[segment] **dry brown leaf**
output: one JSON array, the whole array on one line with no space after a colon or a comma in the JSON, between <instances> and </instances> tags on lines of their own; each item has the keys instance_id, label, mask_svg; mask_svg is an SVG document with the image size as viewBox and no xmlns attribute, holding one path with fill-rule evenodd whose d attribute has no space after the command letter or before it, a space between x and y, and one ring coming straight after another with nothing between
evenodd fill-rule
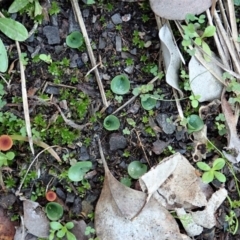
<instances>
[{"instance_id":1,"label":"dry brown leaf","mask_svg":"<svg viewBox=\"0 0 240 240\"><path fill-rule=\"evenodd\" d=\"M184 20L187 13L191 13L192 14L197 15L203 12L208 9L211 5L212 4L212 0L200 0L202 1L188 0L150 0L150 4L152 9L155 14L159 16L167 19L176 20Z\"/></svg>"},{"instance_id":2,"label":"dry brown leaf","mask_svg":"<svg viewBox=\"0 0 240 240\"><path fill-rule=\"evenodd\" d=\"M159 239L160 235L162 240L168 239L181 240L182 238L178 226L172 215L153 198L146 203L146 199L147 195L145 193L128 188L123 185L114 178L108 169L101 148L100 150L102 159L104 163L105 175L104 184L100 198L98 201L95 212L95 227L97 235L101 240L120 240L124 239L133 240Z\"/></svg>"},{"instance_id":3,"label":"dry brown leaf","mask_svg":"<svg viewBox=\"0 0 240 240\"><path fill-rule=\"evenodd\" d=\"M14 238L15 232L15 228L14 224L9 218L6 214L3 208L0 208L0 240L12 240Z\"/></svg>"},{"instance_id":4,"label":"dry brown leaf","mask_svg":"<svg viewBox=\"0 0 240 240\"><path fill-rule=\"evenodd\" d=\"M236 161L239 162L240 160L240 140L237 133L237 129L236 128L239 116L236 114L234 115L230 105L223 95L221 100L222 102L222 112L224 113L226 126L228 131L228 144L227 149L232 150L234 150L236 154Z\"/></svg>"}]
</instances>

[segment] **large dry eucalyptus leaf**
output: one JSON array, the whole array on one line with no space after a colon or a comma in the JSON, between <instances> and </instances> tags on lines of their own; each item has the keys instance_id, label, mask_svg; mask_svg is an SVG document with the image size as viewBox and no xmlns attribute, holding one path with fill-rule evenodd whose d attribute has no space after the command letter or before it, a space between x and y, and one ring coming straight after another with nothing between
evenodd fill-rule
<instances>
[{"instance_id":1,"label":"large dry eucalyptus leaf","mask_svg":"<svg viewBox=\"0 0 240 240\"><path fill-rule=\"evenodd\" d=\"M177 153L167 158L166 158L159 163L159 165L153 168L147 173L142 176L139 180L142 189L145 191L147 190L148 194L157 200L165 207L168 209L173 209L176 207L182 207L186 209L190 209L198 207L206 206L207 202L207 198L211 193L211 189L207 184L203 184L200 178L196 175L195 170L186 158L179 153Z\"/></svg>"},{"instance_id":2,"label":"large dry eucalyptus leaf","mask_svg":"<svg viewBox=\"0 0 240 240\"><path fill-rule=\"evenodd\" d=\"M186 14L190 13L191 14L197 15L203 12L208 9L211 5L212 4L212 0L203 0L199 1L191 0L150 0L150 4L152 9L155 14L159 16L167 19L176 20L181 20L185 19Z\"/></svg>"},{"instance_id":3,"label":"large dry eucalyptus leaf","mask_svg":"<svg viewBox=\"0 0 240 240\"><path fill-rule=\"evenodd\" d=\"M179 76L179 70L181 62L180 52L175 42L174 42L172 34L170 30L166 24L160 29L159 33L159 37L161 41L161 46L164 63L166 71L166 82L171 86L177 90L179 91L180 97L183 97L183 94L179 87L179 82L178 84Z\"/></svg>"},{"instance_id":4,"label":"large dry eucalyptus leaf","mask_svg":"<svg viewBox=\"0 0 240 240\"><path fill-rule=\"evenodd\" d=\"M171 239L178 240L182 240L182 237L179 231L178 226L172 215L153 198L146 203L146 199L147 195L145 193L128 188L123 185L114 178L107 168L105 163L105 174L104 184L100 198L98 201L95 212L95 227L97 236L102 240L120 240L124 239L133 240L159 239L164 240Z\"/></svg>"}]
</instances>

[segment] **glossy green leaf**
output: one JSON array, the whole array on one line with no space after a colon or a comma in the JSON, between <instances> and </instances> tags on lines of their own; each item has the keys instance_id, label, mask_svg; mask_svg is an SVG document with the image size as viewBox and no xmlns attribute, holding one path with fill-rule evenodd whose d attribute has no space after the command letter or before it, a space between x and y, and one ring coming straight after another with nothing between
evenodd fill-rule
<instances>
[{"instance_id":1,"label":"glossy green leaf","mask_svg":"<svg viewBox=\"0 0 240 240\"><path fill-rule=\"evenodd\" d=\"M216 31L216 27L214 26L209 26L207 27L206 27L202 36L202 38L206 37L210 37L214 36L214 35Z\"/></svg>"},{"instance_id":2,"label":"glossy green leaf","mask_svg":"<svg viewBox=\"0 0 240 240\"><path fill-rule=\"evenodd\" d=\"M103 125L106 130L111 131L118 130L120 126L120 122L118 118L117 117L113 115L111 115L107 116L104 120Z\"/></svg>"},{"instance_id":3,"label":"glossy green leaf","mask_svg":"<svg viewBox=\"0 0 240 240\"><path fill-rule=\"evenodd\" d=\"M226 178L225 175L220 172L216 171L214 173L215 178L219 181L222 182L226 182Z\"/></svg>"},{"instance_id":4,"label":"glossy green leaf","mask_svg":"<svg viewBox=\"0 0 240 240\"><path fill-rule=\"evenodd\" d=\"M147 167L144 163L143 165L140 161L135 161L131 162L128 166L128 173L133 179L137 179L147 172Z\"/></svg>"},{"instance_id":5,"label":"glossy green leaf","mask_svg":"<svg viewBox=\"0 0 240 240\"><path fill-rule=\"evenodd\" d=\"M62 229L60 229L57 233L57 237L61 239L65 236L66 232L64 228Z\"/></svg>"},{"instance_id":6,"label":"glossy green leaf","mask_svg":"<svg viewBox=\"0 0 240 240\"><path fill-rule=\"evenodd\" d=\"M63 208L60 204L53 202L51 202L47 204L45 208L46 213L48 218L53 221L59 220L62 217L63 213Z\"/></svg>"},{"instance_id":7,"label":"glossy green leaf","mask_svg":"<svg viewBox=\"0 0 240 240\"><path fill-rule=\"evenodd\" d=\"M8 10L9 13L15 13L19 11L26 6L29 2L29 0L14 0L14 1L10 6Z\"/></svg>"},{"instance_id":8,"label":"glossy green leaf","mask_svg":"<svg viewBox=\"0 0 240 240\"><path fill-rule=\"evenodd\" d=\"M69 222L65 224L65 225L67 229L72 229L74 227L74 223L73 222Z\"/></svg>"},{"instance_id":9,"label":"glossy green leaf","mask_svg":"<svg viewBox=\"0 0 240 240\"><path fill-rule=\"evenodd\" d=\"M28 37L28 32L24 25L10 18L0 18L0 30L8 37L13 40L20 41L25 41Z\"/></svg>"},{"instance_id":10,"label":"glossy green leaf","mask_svg":"<svg viewBox=\"0 0 240 240\"><path fill-rule=\"evenodd\" d=\"M202 170L204 171L208 171L211 170L211 167L207 164L203 162L197 162L197 166Z\"/></svg>"},{"instance_id":11,"label":"glossy green leaf","mask_svg":"<svg viewBox=\"0 0 240 240\"><path fill-rule=\"evenodd\" d=\"M202 176L202 179L204 183L209 183L213 181L214 177L214 172L212 171L206 171L208 172L204 172Z\"/></svg>"},{"instance_id":12,"label":"glossy green leaf","mask_svg":"<svg viewBox=\"0 0 240 240\"><path fill-rule=\"evenodd\" d=\"M68 176L71 181L77 182L83 180L84 175L92 168L92 163L89 161L80 161L82 162L78 162L69 168L68 172Z\"/></svg>"},{"instance_id":13,"label":"glossy green leaf","mask_svg":"<svg viewBox=\"0 0 240 240\"><path fill-rule=\"evenodd\" d=\"M75 31L73 32L69 35L67 36L66 41L67 46L69 46L71 48L79 48L83 43L83 37L82 33L79 32L79 31Z\"/></svg>"},{"instance_id":14,"label":"glossy green leaf","mask_svg":"<svg viewBox=\"0 0 240 240\"><path fill-rule=\"evenodd\" d=\"M123 75L118 75L113 78L111 82L111 90L115 93L121 95L123 95L129 92L130 86L130 82L127 76L122 74Z\"/></svg>"},{"instance_id":15,"label":"glossy green leaf","mask_svg":"<svg viewBox=\"0 0 240 240\"><path fill-rule=\"evenodd\" d=\"M62 228L64 226L60 223L58 222L50 222L50 228L54 230L58 230Z\"/></svg>"},{"instance_id":16,"label":"glossy green leaf","mask_svg":"<svg viewBox=\"0 0 240 240\"><path fill-rule=\"evenodd\" d=\"M156 106L157 100L151 97L148 97L147 100L143 100L145 99L141 98L141 103L142 107L146 110L150 110L154 108Z\"/></svg>"},{"instance_id":17,"label":"glossy green leaf","mask_svg":"<svg viewBox=\"0 0 240 240\"><path fill-rule=\"evenodd\" d=\"M0 72L4 72L3 73L7 71L8 67L8 58L6 49L1 39L0 40Z\"/></svg>"},{"instance_id":18,"label":"glossy green leaf","mask_svg":"<svg viewBox=\"0 0 240 240\"><path fill-rule=\"evenodd\" d=\"M219 159L215 159L213 163L213 167L211 167L215 170L221 170L225 165L225 160L222 158L217 158Z\"/></svg>"}]
</instances>

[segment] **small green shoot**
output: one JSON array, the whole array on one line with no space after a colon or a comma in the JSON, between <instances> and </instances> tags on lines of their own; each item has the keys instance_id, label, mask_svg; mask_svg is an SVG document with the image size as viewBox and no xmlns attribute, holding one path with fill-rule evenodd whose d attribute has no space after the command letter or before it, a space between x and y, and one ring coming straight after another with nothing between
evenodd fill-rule
<instances>
[{"instance_id":1,"label":"small green shoot","mask_svg":"<svg viewBox=\"0 0 240 240\"><path fill-rule=\"evenodd\" d=\"M50 222L50 231L49 240L51 240L55 239L55 234L57 238L63 239L65 235L67 239L68 240L77 240L74 234L69 231L70 230L74 227L74 223L72 222L67 222L66 224L62 225L61 223L57 222Z\"/></svg>"},{"instance_id":2,"label":"small green shoot","mask_svg":"<svg viewBox=\"0 0 240 240\"><path fill-rule=\"evenodd\" d=\"M6 154L2 152L0 152L0 167L5 166L9 166L14 158L15 156L14 152L7 152Z\"/></svg>"},{"instance_id":3,"label":"small green shoot","mask_svg":"<svg viewBox=\"0 0 240 240\"><path fill-rule=\"evenodd\" d=\"M79 32L79 31L75 31L73 32L69 35L67 36L66 41L67 46L69 46L71 48L79 48L83 43L83 37L82 33Z\"/></svg>"},{"instance_id":4,"label":"small green shoot","mask_svg":"<svg viewBox=\"0 0 240 240\"><path fill-rule=\"evenodd\" d=\"M187 125L188 133L190 133L194 132L199 131L204 127L204 123L202 119L197 115L193 115L195 114L191 115L187 118Z\"/></svg>"},{"instance_id":5,"label":"small green shoot","mask_svg":"<svg viewBox=\"0 0 240 240\"><path fill-rule=\"evenodd\" d=\"M152 96L147 94L142 95L140 96L141 98L141 103L142 107L146 110L150 110L152 109L156 106L157 100L153 98L152 97Z\"/></svg>"},{"instance_id":6,"label":"small green shoot","mask_svg":"<svg viewBox=\"0 0 240 240\"><path fill-rule=\"evenodd\" d=\"M89 161L80 161L82 162L78 162L69 168L68 172L68 176L71 181L78 182L83 180L84 176L92 167L92 163Z\"/></svg>"},{"instance_id":7,"label":"small green shoot","mask_svg":"<svg viewBox=\"0 0 240 240\"><path fill-rule=\"evenodd\" d=\"M225 160L222 158L218 158L214 160L212 167L211 167L207 164L203 162L198 162L197 165L200 169L204 171L203 176L202 174L202 179L204 183L208 183L212 182L214 178L221 182L225 182L226 180L226 179L225 175L218 171L221 170L225 165Z\"/></svg>"},{"instance_id":8,"label":"small green shoot","mask_svg":"<svg viewBox=\"0 0 240 240\"><path fill-rule=\"evenodd\" d=\"M40 59L48 64L51 64L52 62L52 60L51 55L41 54L39 55L39 59Z\"/></svg>"},{"instance_id":9,"label":"small green shoot","mask_svg":"<svg viewBox=\"0 0 240 240\"><path fill-rule=\"evenodd\" d=\"M106 130L111 131L118 130L120 126L120 122L118 118L117 117L113 115L111 115L107 116L104 120L103 125Z\"/></svg>"},{"instance_id":10,"label":"small green shoot","mask_svg":"<svg viewBox=\"0 0 240 240\"><path fill-rule=\"evenodd\" d=\"M196 95L192 95L188 98L191 100L191 104L193 108L197 108L199 105L199 101L198 100L202 97L198 95L194 96Z\"/></svg>"},{"instance_id":11,"label":"small green shoot","mask_svg":"<svg viewBox=\"0 0 240 240\"><path fill-rule=\"evenodd\" d=\"M138 179L144 174L147 172L147 166L139 161L135 161L131 162L128 166L128 173L130 177L134 179Z\"/></svg>"},{"instance_id":12,"label":"small green shoot","mask_svg":"<svg viewBox=\"0 0 240 240\"><path fill-rule=\"evenodd\" d=\"M128 177L122 177L120 181L122 184L128 187L130 187L132 182L131 183L131 179Z\"/></svg>"},{"instance_id":13,"label":"small green shoot","mask_svg":"<svg viewBox=\"0 0 240 240\"><path fill-rule=\"evenodd\" d=\"M130 82L127 76L122 74L123 75L118 75L113 78L111 82L111 89L114 93L119 95L123 95L129 92L130 86Z\"/></svg>"}]
</instances>

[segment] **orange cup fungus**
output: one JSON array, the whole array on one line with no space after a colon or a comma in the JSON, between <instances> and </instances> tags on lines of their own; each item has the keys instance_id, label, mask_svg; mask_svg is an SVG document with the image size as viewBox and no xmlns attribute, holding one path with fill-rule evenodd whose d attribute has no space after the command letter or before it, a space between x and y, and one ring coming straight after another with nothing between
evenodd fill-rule
<instances>
[{"instance_id":1,"label":"orange cup fungus","mask_svg":"<svg viewBox=\"0 0 240 240\"><path fill-rule=\"evenodd\" d=\"M57 196L55 192L51 190L49 190L46 194L45 196L48 201L51 202L55 201L57 198Z\"/></svg>"},{"instance_id":2,"label":"orange cup fungus","mask_svg":"<svg viewBox=\"0 0 240 240\"><path fill-rule=\"evenodd\" d=\"M11 149L11 148L13 144L12 138L10 136L6 135L1 135L0 138L0 151L6 151L10 149Z\"/></svg>"}]
</instances>

